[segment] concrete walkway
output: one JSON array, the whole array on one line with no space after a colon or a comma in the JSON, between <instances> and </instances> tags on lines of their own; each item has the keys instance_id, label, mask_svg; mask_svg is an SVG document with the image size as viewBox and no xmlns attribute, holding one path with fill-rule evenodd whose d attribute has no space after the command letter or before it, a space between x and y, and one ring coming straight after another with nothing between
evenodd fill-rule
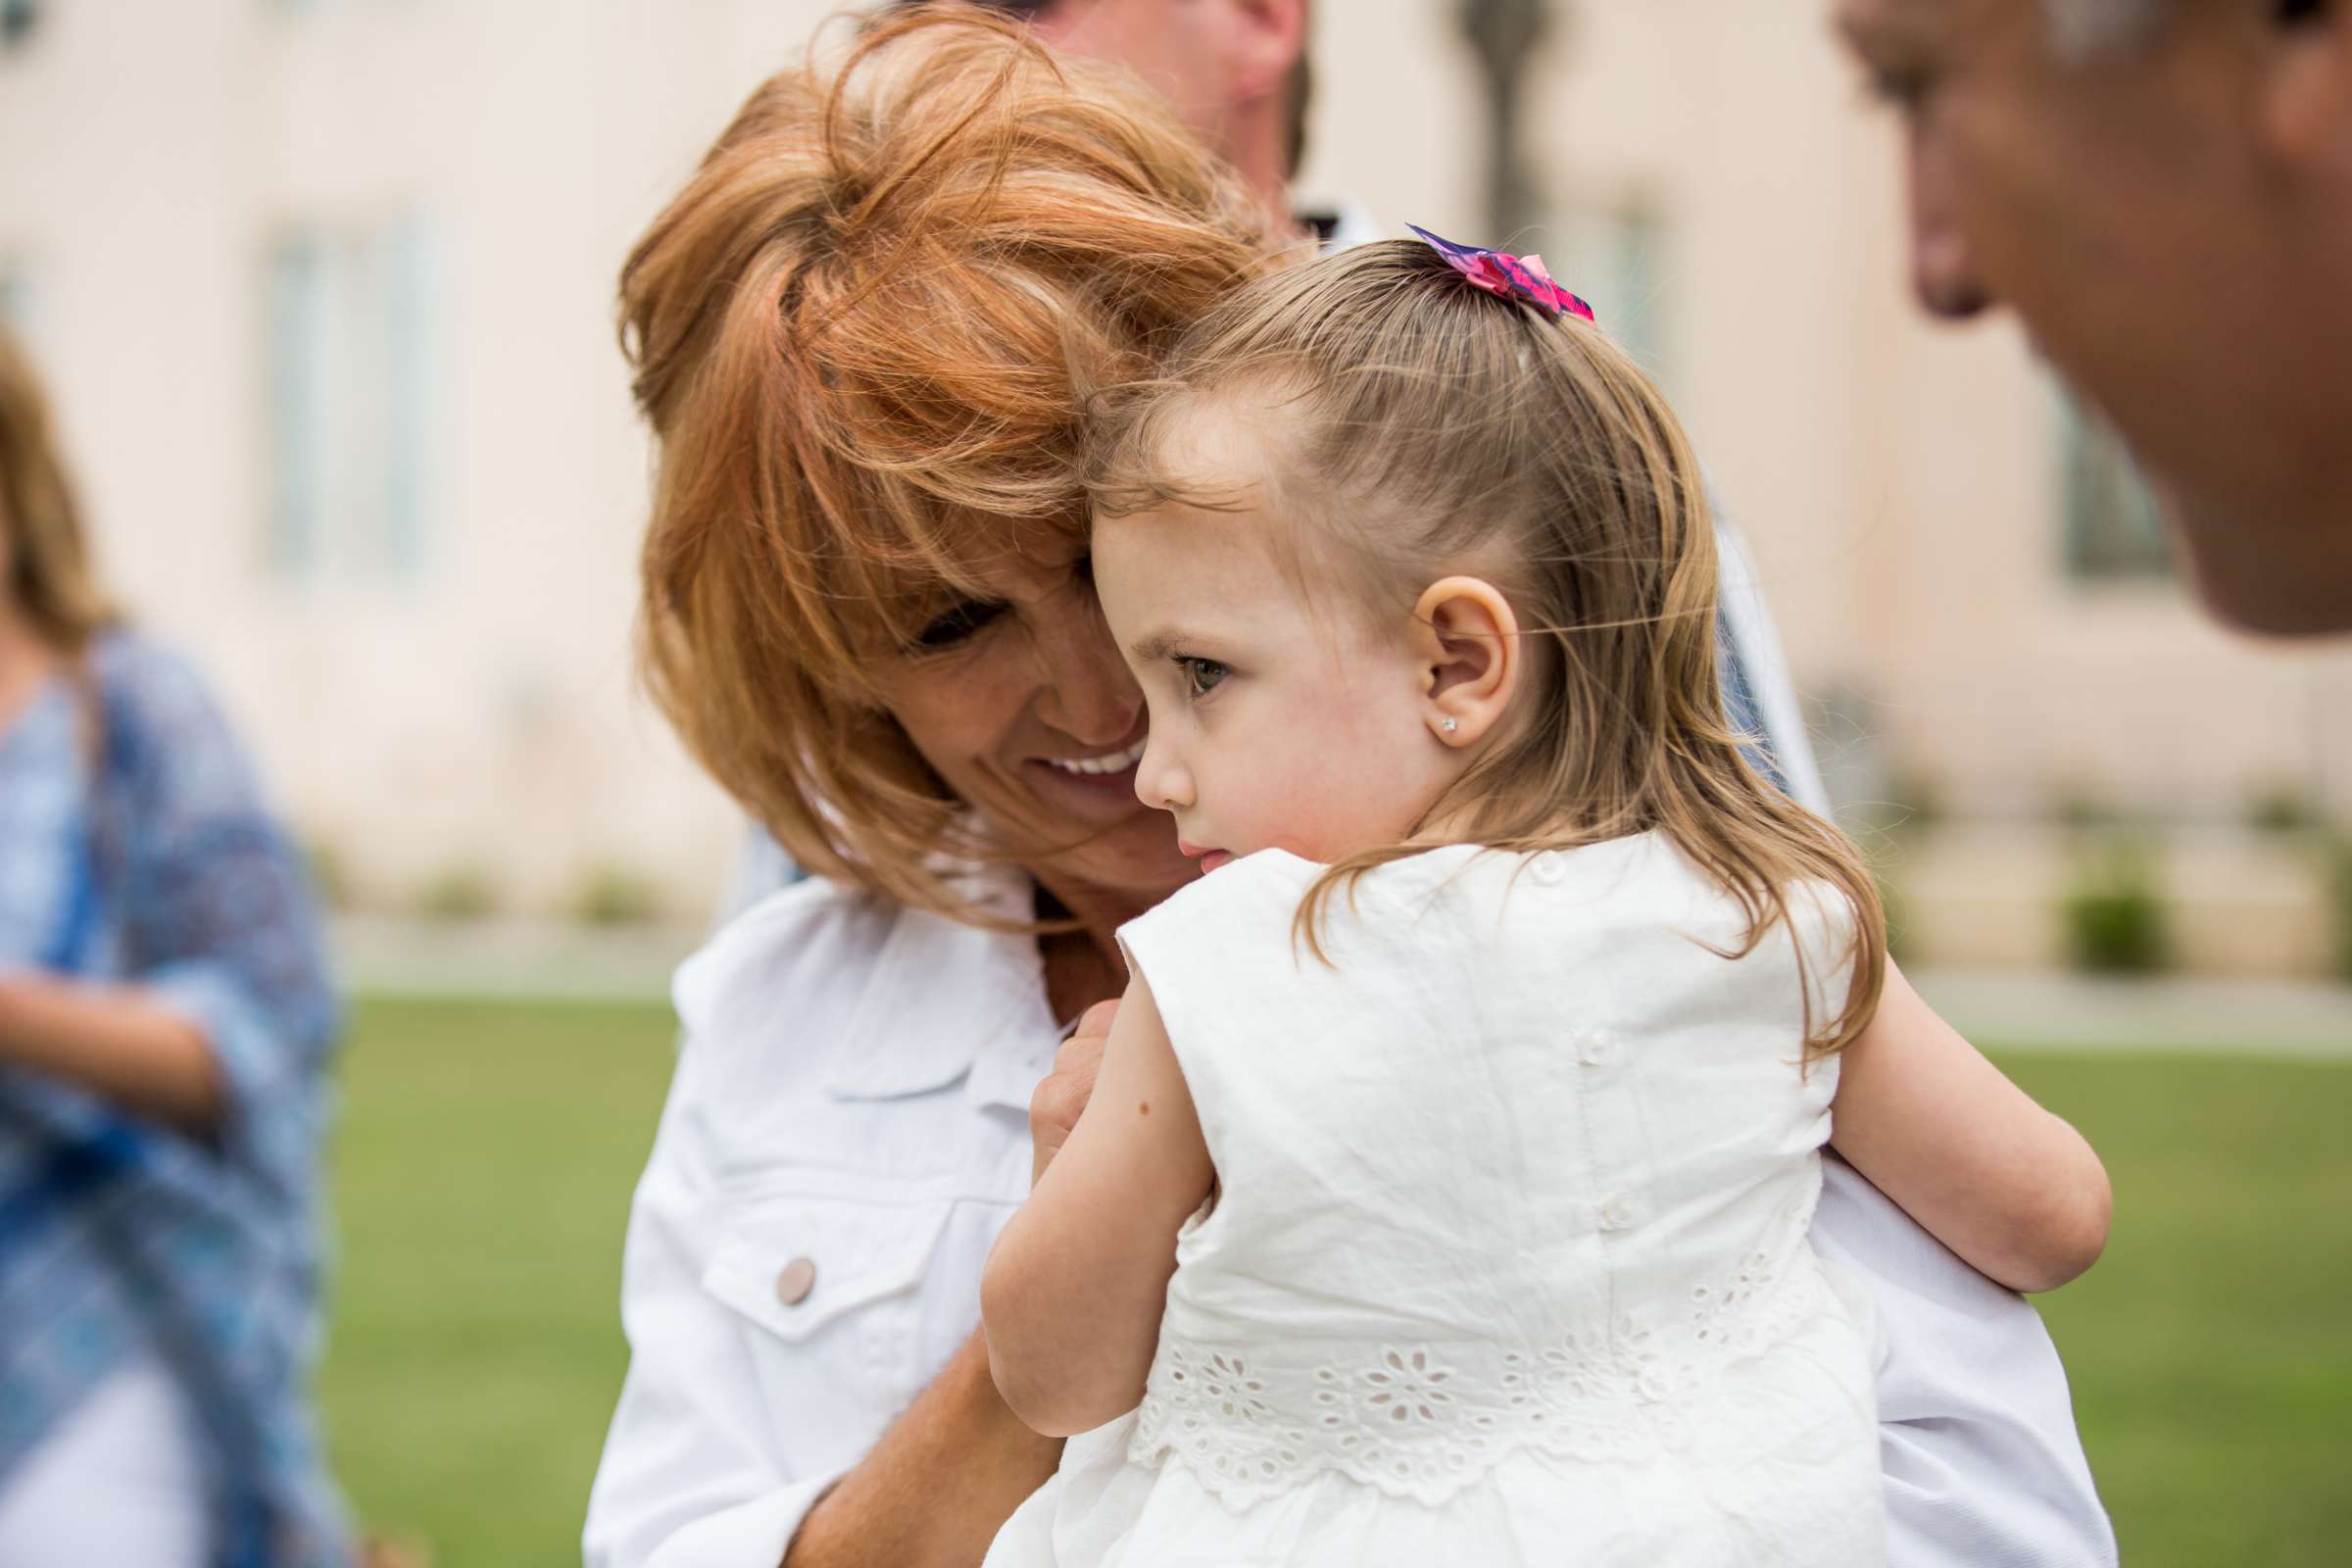
<instances>
[{"instance_id":1,"label":"concrete walkway","mask_svg":"<svg viewBox=\"0 0 2352 1568\"><path fill-rule=\"evenodd\" d=\"M1917 988L1952 1024L1979 1044L2004 1049L2101 1052L2217 1053L2352 1060L2352 986L2294 981L2223 979L2186 976L2112 979L2063 973L1998 969L1931 968L1906 971Z\"/></svg>"},{"instance_id":2,"label":"concrete walkway","mask_svg":"<svg viewBox=\"0 0 2352 1568\"><path fill-rule=\"evenodd\" d=\"M330 938L343 984L358 994L480 998L665 1001L672 971L704 939L701 930L659 926L602 928L524 921L435 922L348 916L335 920Z\"/></svg>"},{"instance_id":3,"label":"concrete walkway","mask_svg":"<svg viewBox=\"0 0 2352 1568\"><path fill-rule=\"evenodd\" d=\"M1921 993L1972 1040L2004 1050L2223 1053L2352 1060L2352 985L2180 977L2121 980L2013 969L1926 968L1910 971ZM662 1001L666 998L671 971L703 939L699 930L662 927L603 929L510 921L451 924L346 917L335 925L334 942L346 983L358 993L483 998Z\"/></svg>"}]
</instances>

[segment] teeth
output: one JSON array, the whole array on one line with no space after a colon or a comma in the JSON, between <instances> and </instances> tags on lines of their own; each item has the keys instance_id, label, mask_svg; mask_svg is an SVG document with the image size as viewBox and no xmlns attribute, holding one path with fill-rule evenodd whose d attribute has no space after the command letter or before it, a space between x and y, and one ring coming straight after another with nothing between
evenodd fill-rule
<instances>
[{"instance_id":1,"label":"teeth","mask_svg":"<svg viewBox=\"0 0 2352 1568\"><path fill-rule=\"evenodd\" d=\"M1092 775L1102 775L1121 772L1139 761L1146 748L1146 742L1140 741L1132 747L1121 752L1097 758L1065 760L1048 760L1051 765L1065 772Z\"/></svg>"}]
</instances>

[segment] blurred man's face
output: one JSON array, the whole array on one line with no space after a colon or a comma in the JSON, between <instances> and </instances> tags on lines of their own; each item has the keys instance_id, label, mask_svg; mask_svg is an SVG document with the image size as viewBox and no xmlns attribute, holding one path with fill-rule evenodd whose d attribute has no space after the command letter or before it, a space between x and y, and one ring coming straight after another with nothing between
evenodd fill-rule
<instances>
[{"instance_id":1,"label":"blurred man's face","mask_svg":"<svg viewBox=\"0 0 2352 1568\"><path fill-rule=\"evenodd\" d=\"M2280 94L2301 91L2314 25L2291 29L2275 20L2276 0L2176 0L2157 34L2062 59L2046 6L2069 0L1838 0L1838 22L1880 92L1900 114L1907 133L1913 288L1929 312L1956 319L2009 304L2058 368L2111 416L2167 489L2202 592L2224 617L2253 628L2294 633L2352 627L2352 311L2342 283L2352 221L2352 159L2280 144ZM2352 126L2288 128L2342 141ZM2330 100L2305 91L2303 108Z\"/></svg>"},{"instance_id":2,"label":"blurred man's face","mask_svg":"<svg viewBox=\"0 0 2352 1568\"><path fill-rule=\"evenodd\" d=\"M1062 0L1037 14L1037 34L1054 47L1092 59L1114 61L1152 84L1211 146L1223 146L1225 120L1233 90L1222 45L1231 28L1224 0Z\"/></svg>"}]
</instances>

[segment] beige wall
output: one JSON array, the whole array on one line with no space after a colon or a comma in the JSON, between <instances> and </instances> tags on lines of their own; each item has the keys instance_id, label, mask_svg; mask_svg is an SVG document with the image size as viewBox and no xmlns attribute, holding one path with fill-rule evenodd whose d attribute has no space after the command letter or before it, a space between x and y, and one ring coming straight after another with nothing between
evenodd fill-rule
<instances>
[{"instance_id":1,"label":"beige wall","mask_svg":"<svg viewBox=\"0 0 2352 1568\"><path fill-rule=\"evenodd\" d=\"M1559 0L1567 22L1534 66L1529 141L1550 196L1550 219L1518 247L1576 257L1595 215L1631 201L1656 209L1664 234L1654 306L1670 322L1669 381L1734 515L1752 537L1801 685L1811 697L1852 693L1893 768L1927 777L1957 807L2000 812L2042 808L2057 792L2086 788L2141 809L2233 815L2261 783L2299 780L2352 818L2352 655L2267 647L2212 629L2172 586L2082 588L2061 572L2055 404L2019 332L2007 321L1956 330L1921 321L1905 297L1895 125L1868 107L1827 27L1825 0ZM1362 192L1386 218L1481 240L1474 72L1448 34L1452 0L1360 0L1323 12L1324 104L1312 175L1317 185ZM1606 273L1571 280L1608 309Z\"/></svg>"},{"instance_id":2,"label":"beige wall","mask_svg":"<svg viewBox=\"0 0 2352 1568\"><path fill-rule=\"evenodd\" d=\"M633 541L643 513L646 455L610 326L612 281L626 245L758 78L789 57L828 6L768 0L548 4L538 0L59 0L28 50L0 64L0 246L31 281L33 323L111 569L143 619L203 657L297 819L383 891L398 892L458 863L488 870L519 900L560 900L586 863L611 860L668 878L687 905L706 897L734 834L730 816L632 694L627 651ZM267 260L273 239L302 225L362 225L404 211L416 214L430 248L434 482L421 567L412 578L330 569L292 583L262 569L270 476L265 410Z\"/></svg>"},{"instance_id":3,"label":"beige wall","mask_svg":"<svg viewBox=\"0 0 2352 1568\"><path fill-rule=\"evenodd\" d=\"M788 58L829 5L817 0L54 0L34 48L0 62L0 257L30 276L35 327L116 574L147 619L205 658L300 821L390 892L460 860L491 869L519 897L555 902L589 861L632 864L669 880L682 906L704 897L731 842L731 817L631 694L625 630L647 459L609 328L612 280L625 246L756 79ZM1639 207L1658 220L1649 276L1673 386L1733 511L1752 537L1807 693L1858 693L1882 756L1979 809L2030 808L2076 782L2168 808L2227 814L2270 775L2323 782L2352 815L2352 659L2262 649L2206 628L2169 588L2082 593L2057 571L2053 426L2045 393L2014 327L1947 331L1919 322L1899 291L1902 244L1891 126L1865 111L1814 0L1584 0L1537 64L1531 134L1552 217L1518 246L1601 268L1598 216ZM433 504L422 566L412 578L332 569L290 583L262 568L269 487L265 266L273 238L305 224L362 223L404 210L419 215L437 277ZM1313 187L1361 197L1382 218L1479 240L1480 78L1453 33L1457 0L1323 0ZM1611 312L1617 277L1570 278Z\"/></svg>"}]
</instances>

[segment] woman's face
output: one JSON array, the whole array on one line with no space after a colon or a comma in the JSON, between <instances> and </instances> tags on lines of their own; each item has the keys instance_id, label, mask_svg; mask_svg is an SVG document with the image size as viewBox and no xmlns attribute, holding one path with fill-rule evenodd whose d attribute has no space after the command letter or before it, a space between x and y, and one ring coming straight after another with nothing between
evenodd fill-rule
<instances>
[{"instance_id":1,"label":"woman's face","mask_svg":"<svg viewBox=\"0 0 2352 1568\"><path fill-rule=\"evenodd\" d=\"M1134 788L1146 731L1143 696L1110 639L1098 604L1083 541L1056 540L1022 550L986 578L984 593L945 610L929 622L918 653L898 658L884 676L885 701L914 747L956 795L986 817L1011 852L1049 886L1076 885L1153 902L1193 878L1198 869L1180 853L1169 817L1141 804Z\"/></svg>"}]
</instances>

